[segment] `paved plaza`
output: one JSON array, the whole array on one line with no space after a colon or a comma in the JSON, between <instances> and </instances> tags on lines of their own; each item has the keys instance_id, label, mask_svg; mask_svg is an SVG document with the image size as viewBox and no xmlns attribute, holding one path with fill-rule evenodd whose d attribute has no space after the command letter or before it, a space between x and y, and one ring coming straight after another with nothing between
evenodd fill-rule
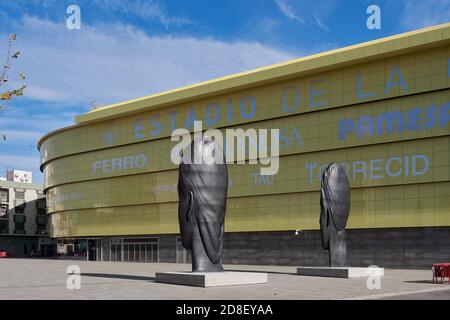
<instances>
[{"instance_id":1,"label":"paved plaza","mask_svg":"<svg viewBox=\"0 0 450 320\"><path fill-rule=\"evenodd\" d=\"M381 289L367 289L367 278L340 279L299 276L295 274L297 267L234 265L225 265L226 270L268 272L268 284L205 288L191 287L156 283L154 279L155 272L176 271L190 271L190 264L152 263L95 262L39 259L0 259L0 299L191 299L195 300L204 299L397 299L450 299L450 285L436 284L431 283L431 270L403 270L385 269L385 275L381 281ZM78 265L81 271L81 289L69 290L66 285L68 276L66 272L69 265Z\"/></svg>"}]
</instances>

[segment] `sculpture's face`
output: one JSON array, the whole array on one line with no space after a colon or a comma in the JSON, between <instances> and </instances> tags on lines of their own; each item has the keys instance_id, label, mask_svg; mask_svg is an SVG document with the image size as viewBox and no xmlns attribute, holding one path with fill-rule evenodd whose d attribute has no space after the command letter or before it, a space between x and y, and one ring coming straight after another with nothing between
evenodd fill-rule
<instances>
[{"instance_id":1,"label":"sculpture's face","mask_svg":"<svg viewBox=\"0 0 450 320\"><path fill-rule=\"evenodd\" d=\"M350 186L347 174L341 166L335 163L331 163L323 172L321 183L321 208L320 223L322 235L322 240L324 249L328 249L329 239L329 228L333 227L339 230L345 229L349 214L350 206Z\"/></svg>"},{"instance_id":2,"label":"sculpture's face","mask_svg":"<svg viewBox=\"0 0 450 320\"><path fill-rule=\"evenodd\" d=\"M198 225L200 234L203 240L208 239L205 243L205 248L208 254L221 251L221 238L223 233L223 229L228 181L228 177L227 170L223 153L219 146L212 141L208 137L204 137L201 141L193 141L191 145L183 152L183 158L179 168L179 180L178 184L179 202L179 220L182 243L185 248L191 248L194 226ZM211 247L208 253L208 246Z\"/></svg>"},{"instance_id":3,"label":"sculpture's face","mask_svg":"<svg viewBox=\"0 0 450 320\"><path fill-rule=\"evenodd\" d=\"M193 200L192 198L191 189L187 180L184 174L183 175L180 169L178 185L179 205L178 213L179 215L179 224L182 243L183 247L187 249L192 249L193 220L194 216Z\"/></svg>"}]
</instances>

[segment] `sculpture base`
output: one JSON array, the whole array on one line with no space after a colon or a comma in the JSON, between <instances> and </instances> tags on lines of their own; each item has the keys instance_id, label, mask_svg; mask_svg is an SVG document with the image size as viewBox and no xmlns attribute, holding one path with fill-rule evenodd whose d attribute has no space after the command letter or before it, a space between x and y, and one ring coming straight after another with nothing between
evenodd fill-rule
<instances>
[{"instance_id":1,"label":"sculpture base","mask_svg":"<svg viewBox=\"0 0 450 320\"><path fill-rule=\"evenodd\" d=\"M156 273L156 282L161 283L175 284L182 285L202 287L227 286L258 284L267 283L267 273L237 272L229 272L225 271L223 272L172 272Z\"/></svg>"},{"instance_id":2,"label":"sculpture base","mask_svg":"<svg viewBox=\"0 0 450 320\"><path fill-rule=\"evenodd\" d=\"M365 277L369 277L370 273L367 272L368 268L360 267L297 267L297 275L308 276L328 277L341 278L348 278ZM382 276L384 275L384 268L379 268L378 274Z\"/></svg>"}]
</instances>

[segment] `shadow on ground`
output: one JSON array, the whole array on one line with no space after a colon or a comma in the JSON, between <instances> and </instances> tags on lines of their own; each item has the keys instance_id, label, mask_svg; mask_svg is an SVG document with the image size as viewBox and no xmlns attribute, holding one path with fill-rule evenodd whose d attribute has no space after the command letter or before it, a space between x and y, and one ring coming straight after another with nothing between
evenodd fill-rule
<instances>
[{"instance_id":1,"label":"shadow on ground","mask_svg":"<svg viewBox=\"0 0 450 320\"><path fill-rule=\"evenodd\" d=\"M274 271L254 270L246 269L225 269L226 272L244 272L259 273L276 274L292 275L296 275L298 274L290 272Z\"/></svg>"},{"instance_id":2,"label":"shadow on ground","mask_svg":"<svg viewBox=\"0 0 450 320\"><path fill-rule=\"evenodd\" d=\"M431 280L415 280L413 281L405 281L403 282L410 283L425 284L437 284L435 283Z\"/></svg>"},{"instance_id":3,"label":"shadow on ground","mask_svg":"<svg viewBox=\"0 0 450 320\"><path fill-rule=\"evenodd\" d=\"M155 277L139 276L129 275L117 274L97 273L81 273L81 276L95 277L102 278L125 279L128 280L152 281L155 281Z\"/></svg>"}]
</instances>

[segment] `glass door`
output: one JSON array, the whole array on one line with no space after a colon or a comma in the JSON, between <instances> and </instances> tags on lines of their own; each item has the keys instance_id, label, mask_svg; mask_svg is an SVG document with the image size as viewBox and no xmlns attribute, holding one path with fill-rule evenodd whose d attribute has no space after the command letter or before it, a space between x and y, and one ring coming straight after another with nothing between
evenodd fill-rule
<instances>
[{"instance_id":1,"label":"glass door","mask_svg":"<svg viewBox=\"0 0 450 320\"><path fill-rule=\"evenodd\" d=\"M177 237L176 244L176 263L188 263L188 252L182 245L181 241L181 237Z\"/></svg>"},{"instance_id":2,"label":"glass door","mask_svg":"<svg viewBox=\"0 0 450 320\"><path fill-rule=\"evenodd\" d=\"M123 261L134 262L158 262L158 249L159 251L158 241L148 239L138 239L131 241L125 238L123 246ZM122 257L121 254L121 245L111 245L111 259L118 259L119 262Z\"/></svg>"}]
</instances>

